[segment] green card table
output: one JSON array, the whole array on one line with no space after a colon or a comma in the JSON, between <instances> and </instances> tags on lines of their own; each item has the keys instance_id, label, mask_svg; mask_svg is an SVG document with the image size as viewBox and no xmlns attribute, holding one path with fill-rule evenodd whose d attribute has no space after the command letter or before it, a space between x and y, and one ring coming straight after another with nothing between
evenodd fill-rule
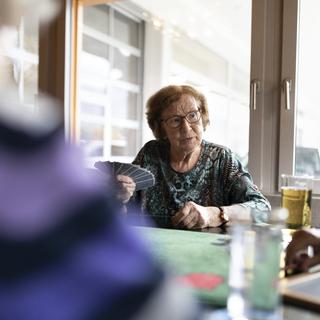
<instances>
[{"instance_id":1,"label":"green card table","mask_svg":"<svg viewBox=\"0 0 320 320\"><path fill-rule=\"evenodd\" d=\"M202 304L211 312L213 312L218 309L222 310L226 305L228 294L229 243L231 239L229 234L214 233L216 232L208 229L209 233L205 232L187 231L170 229L166 229L143 227L134 227L135 231L144 239L149 249L154 255L159 262L166 266L169 272L173 273L175 277L191 286ZM290 305L284 305L282 308L283 315L282 320L320 320L320 314L316 313Z\"/></svg>"},{"instance_id":2,"label":"green card table","mask_svg":"<svg viewBox=\"0 0 320 320\"><path fill-rule=\"evenodd\" d=\"M174 273L179 280L191 285L197 295L203 303L216 305L221 307L226 305L228 293L228 285L227 287L229 259L228 244L230 240L230 235L185 231L169 229L143 228L140 227L136 229L147 240L148 246L160 262L166 265L170 271Z\"/></svg>"}]
</instances>

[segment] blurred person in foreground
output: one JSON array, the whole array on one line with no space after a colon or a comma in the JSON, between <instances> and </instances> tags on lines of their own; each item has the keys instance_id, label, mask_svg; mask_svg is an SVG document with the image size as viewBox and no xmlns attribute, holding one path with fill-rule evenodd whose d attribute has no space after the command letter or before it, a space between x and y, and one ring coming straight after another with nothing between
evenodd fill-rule
<instances>
[{"instance_id":1,"label":"blurred person in foreground","mask_svg":"<svg viewBox=\"0 0 320 320\"><path fill-rule=\"evenodd\" d=\"M119 205L114 202L112 196L106 197L98 184L87 175L79 164L79 154L75 147L64 144L64 137L60 118L56 113L59 108L47 100L38 105L39 112L30 116L30 112L23 112L24 107L10 97L4 76L5 72L0 72L1 81L0 108L0 245L1 254L0 273L0 320L32 320L121 319L197 319L197 308L187 292L170 280L145 249L143 244L123 224L118 216ZM36 15L40 9L48 15L45 9L54 5L57 1L37 0L5 0L1 2L0 21L0 70L4 70L8 65L2 51L7 49L7 36L8 26L15 26L20 16L26 14ZM112 194L112 184L108 194Z\"/></svg>"},{"instance_id":2,"label":"blurred person in foreground","mask_svg":"<svg viewBox=\"0 0 320 320\"><path fill-rule=\"evenodd\" d=\"M206 141L202 137L204 131L209 123L209 118L207 100L203 94L190 86L184 85L171 85L161 89L150 97L147 103L147 117L148 123L156 139L145 144L136 157L133 163L146 168L155 175L156 185L148 189L134 193L133 200L139 203L144 213L152 216L159 226L192 229L221 226L238 219L259 222L267 221L270 204L253 183L251 176L244 168L233 152L228 148Z\"/></svg>"},{"instance_id":3,"label":"blurred person in foreground","mask_svg":"<svg viewBox=\"0 0 320 320\"><path fill-rule=\"evenodd\" d=\"M320 263L320 237L313 235L310 231L302 230L298 230L293 234L292 239L288 246L286 250L286 258L285 256L286 269L288 272L288 276L292 273L306 272L312 267ZM312 252L310 253L310 247Z\"/></svg>"}]
</instances>

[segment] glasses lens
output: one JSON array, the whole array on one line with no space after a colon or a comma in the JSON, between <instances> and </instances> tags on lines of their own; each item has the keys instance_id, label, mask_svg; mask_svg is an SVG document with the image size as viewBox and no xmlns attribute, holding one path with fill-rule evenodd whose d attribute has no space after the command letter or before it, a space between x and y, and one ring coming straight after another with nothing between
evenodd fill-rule
<instances>
[{"instance_id":1,"label":"glasses lens","mask_svg":"<svg viewBox=\"0 0 320 320\"><path fill-rule=\"evenodd\" d=\"M169 124L167 125L173 128L176 128L180 126L181 122L181 118L177 116L176 117L172 117L168 119L167 119L166 123Z\"/></svg>"},{"instance_id":2,"label":"glasses lens","mask_svg":"<svg viewBox=\"0 0 320 320\"><path fill-rule=\"evenodd\" d=\"M194 123L198 122L200 118L200 113L198 109L197 111L193 111L189 113L185 116L184 117L176 116L171 117L166 120L165 121L165 122L168 126L172 128L176 128L180 127L183 118L187 118L185 119L190 123Z\"/></svg>"},{"instance_id":3,"label":"glasses lens","mask_svg":"<svg viewBox=\"0 0 320 320\"><path fill-rule=\"evenodd\" d=\"M189 123L194 123L198 121L200 117L200 115L199 111L194 111L192 112L191 112L186 115L186 119L187 119Z\"/></svg>"}]
</instances>

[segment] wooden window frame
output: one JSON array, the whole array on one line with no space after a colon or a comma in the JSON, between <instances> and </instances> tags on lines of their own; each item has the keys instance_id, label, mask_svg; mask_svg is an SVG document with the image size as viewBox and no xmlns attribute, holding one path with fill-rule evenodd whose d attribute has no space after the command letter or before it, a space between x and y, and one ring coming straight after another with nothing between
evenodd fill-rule
<instances>
[{"instance_id":1,"label":"wooden window frame","mask_svg":"<svg viewBox=\"0 0 320 320\"><path fill-rule=\"evenodd\" d=\"M69 135L69 140L73 142L78 141L79 136L77 120L78 104L78 83L79 67L79 63L78 59L81 46L81 35L82 33L80 29L82 24L79 20L81 16L81 12L84 6L89 6L110 3L115 1L113 0L72 0L71 17L71 28L72 32L71 39L71 50L70 54L71 58L70 75L70 114L69 119L70 123L69 126L70 130Z\"/></svg>"}]
</instances>

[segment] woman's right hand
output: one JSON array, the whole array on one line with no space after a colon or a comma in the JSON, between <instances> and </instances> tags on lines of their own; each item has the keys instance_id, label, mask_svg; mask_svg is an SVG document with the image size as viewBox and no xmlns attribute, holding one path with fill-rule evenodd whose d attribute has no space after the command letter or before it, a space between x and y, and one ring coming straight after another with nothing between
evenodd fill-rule
<instances>
[{"instance_id":1,"label":"woman's right hand","mask_svg":"<svg viewBox=\"0 0 320 320\"><path fill-rule=\"evenodd\" d=\"M116 178L117 181L119 186L117 196L118 199L124 204L128 202L132 196L135 190L136 185L132 178L129 177L124 175L117 175Z\"/></svg>"},{"instance_id":2,"label":"woman's right hand","mask_svg":"<svg viewBox=\"0 0 320 320\"><path fill-rule=\"evenodd\" d=\"M221 225L221 221L219 217L220 213L220 209L216 207L205 207L197 204L191 201L189 201L172 217L171 221L173 226L178 227L185 229L201 229L209 227L216 227Z\"/></svg>"}]
</instances>

